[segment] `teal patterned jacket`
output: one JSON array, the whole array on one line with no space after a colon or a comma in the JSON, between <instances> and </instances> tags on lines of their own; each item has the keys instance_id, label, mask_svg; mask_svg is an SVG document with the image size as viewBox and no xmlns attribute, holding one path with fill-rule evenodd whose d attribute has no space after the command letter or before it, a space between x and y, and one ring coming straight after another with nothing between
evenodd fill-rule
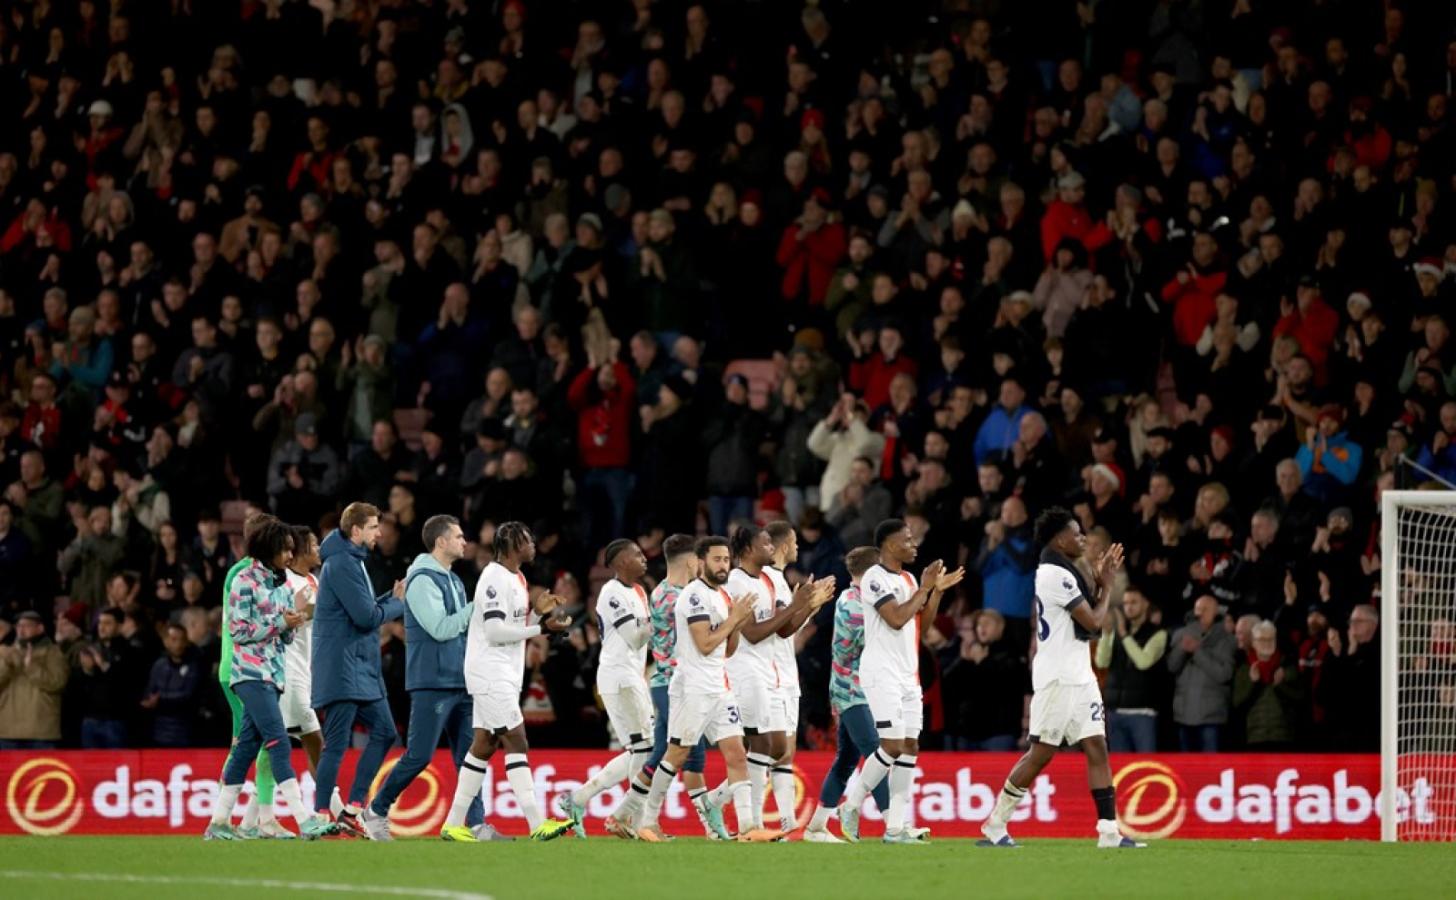
<instances>
[{"instance_id":1,"label":"teal patterned jacket","mask_svg":"<svg viewBox=\"0 0 1456 900\"><path fill-rule=\"evenodd\" d=\"M858 671L860 659L864 646L864 613L859 587L851 586L842 592L836 601L831 650L830 698L832 709L838 713L867 702L859 680Z\"/></svg>"},{"instance_id":2,"label":"teal patterned jacket","mask_svg":"<svg viewBox=\"0 0 1456 900\"><path fill-rule=\"evenodd\" d=\"M653 668L649 683L650 688L670 685L675 663L676 630L673 614L677 598L681 591L679 586L673 585L664 580L652 592L649 599L651 627L650 645Z\"/></svg>"},{"instance_id":3,"label":"teal patterned jacket","mask_svg":"<svg viewBox=\"0 0 1456 900\"><path fill-rule=\"evenodd\" d=\"M229 598L227 626L232 642L230 686L249 681L267 682L281 692L285 685L284 647L293 641L294 632L285 625L282 613L293 610L293 597L284 580L265 566L255 561L251 566L239 573L233 581Z\"/></svg>"}]
</instances>

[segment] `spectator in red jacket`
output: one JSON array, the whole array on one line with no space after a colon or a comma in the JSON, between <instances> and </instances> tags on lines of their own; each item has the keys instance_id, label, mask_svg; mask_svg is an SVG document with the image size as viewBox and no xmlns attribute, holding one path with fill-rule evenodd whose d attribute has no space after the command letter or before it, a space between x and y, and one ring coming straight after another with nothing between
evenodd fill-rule
<instances>
[{"instance_id":1,"label":"spectator in red jacket","mask_svg":"<svg viewBox=\"0 0 1456 900\"><path fill-rule=\"evenodd\" d=\"M609 541L626 533L626 510L632 486L630 471L632 414L635 408L635 382L628 367L618 359L603 363L592 357L587 367L575 377L568 389L568 403L577 416L578 453L581 470L581 498L592 546L603 546Z\"/></svg>"},{"instance_id":2,"label":"spectator in red jacket","mask_svg":"<svg viewBox=\"0 0 1456 900\"><path fill-rule=\"evenodd\" d=\"M334 160L339 155L329 147L329 127L321 116L310 116L307 121L306 130L309 149L296 155L287 178L287 186L290 191L307 192L326 192Z\"/></svg>"},{"instance_id":3,"label":"spectator in red jacket","mask_svg":"<svg viewBox=\"0 0 1456 900\"><path fill-rule=\"evenodd\" d=\"M1045 263L1050 264L1061 241L1066 238L1071 238L1083 243L1094 230L1094 223L1085 205L1085 178L1079 173L1073 171L1057 179L1058 197L1049 204L1041 220L1041 237Z\"/></svg>"},{"instance_id":4,"label":"spectator in red jacket","mask_svg":"<svg viewBox=\"0 0 1456 900\"><path fill-rule=\"evenodd\" d=\"M1286 298L1282 302L1283 315L1274 326L1273 336L1291 335L1299 342L1302 353L1309 358L1315 369L1316 385L1324 385L1327 377L1327 362L1340 322L1339 315L1324 302L1318 281L1311 275L1305 275L1299 281L1294 304Z\"/></svg>"},{"instance_id":5,"label":"spectator in red jacket","mask_svg":"<svg viewBox=\"0 0 1456 900\"><path fill-rule=\"evenodd\" d=\"M1173 304L1173 326L1175 338L1180 347L1193 348L1208 324L1212 322L1216 312L1216 298L1227 282L1227 274L1218 264L1218 245L1208 232L1200 232L1195 235L1192 247L1191 261L1163 286L1162 293L1163 302Z\"/></svg>"},{"instance_id":6,"label":"spectator in red jacket","mask_svg":"<svg viewBox=\"0 0 1456 900\"><path fill-rule=\"evenodd\" d=\"M1218 245L1210 233L1199 231L1194 236L1190 261L1165 284L1161 292L1162 302L1173 304L1172 324L1176 346L1172 355L1176 382L1181 390L1193 384L1195 367L1197 363L1196 345L1204 330L1215 319L1217 308L1216 298L1225 288L1227 274L1219 264Z\"/></svg>"},{"instance_id":7,"label":"spectator in red jacket","mask_svg":"<svg viewBox=\"0 0 1456 900\"><path fill-rule=\"evenodd\" d=\"M30 389L31 401L24 411L20 432L22 438L46 451L53 451L59 448L62 440L62 411L57 404L58 386L54 378L46 372L38 372L33 376Z\"/></svg>"},{"instance_id":8,"label":"spectator in red jacket","mask_svg":"<svg viewBox=\"0 0 1456 900\"><path fill-rule=\"evenodd\" d=\"M849 372L849 384L853 390L862 392L865 403L871 409L876 409L890 400L890 385L896 375L903 373L915 378L919 370L915 361L902 353L905 349L904 337L898 324L890 323L881 327L877 336L877 350L866 357L855 341L850 342L856 355Z\"/></svg>"},{"instance_id":9,"label":"spectator in red jacket","mask_svg":"<svg viewBox=\"0 0 1456 900\"><path fill-rule=\"evenodd\" d=\"M846 251L847 240L844 225L829 220L828 210L829 194L822 188L818 188L804 201L802 214L783 231L777 253L777 262L784 271L781 287L783 297L800 308L806 305L814 310L822 308L828 288L839 263Z\"/></svg>"}]
</instances>

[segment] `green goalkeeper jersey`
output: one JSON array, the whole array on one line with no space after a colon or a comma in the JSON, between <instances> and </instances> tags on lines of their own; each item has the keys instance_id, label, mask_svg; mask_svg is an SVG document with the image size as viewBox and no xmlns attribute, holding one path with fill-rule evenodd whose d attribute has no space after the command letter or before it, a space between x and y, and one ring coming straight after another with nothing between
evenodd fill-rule
<instances>
[{"instance_id":1,"label":"green goalkeeper jersey","mask_svg":"<svg viewBox=\"0 0 1456 900\"><path fill-rule=\"evenodd\" d=\"M230 680L232 657L232 641L228 622L230 593L235 577L253 563L250 557L243 557L230 568L226 574L223 587L221 639L221 651L218 676L222 686L228 687Z\"/></svg>"}]
</instances>

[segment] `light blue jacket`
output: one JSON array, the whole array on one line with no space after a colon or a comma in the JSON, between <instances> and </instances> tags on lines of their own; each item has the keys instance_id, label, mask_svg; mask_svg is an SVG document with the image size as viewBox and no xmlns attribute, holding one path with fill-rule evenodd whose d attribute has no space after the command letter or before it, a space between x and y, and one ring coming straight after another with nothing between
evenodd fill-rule
<instances>
[{"instance_id":1,"label":"light blue jacket","mask_svg":"<svg viewBox=\"0 0 1456 900\"><path fill-rule=\"evenodd\" d=\"M419 554L409 568L406 577L405 623L406 633L406 690L465 690L463 675L467 628L473 607L460 578L428 554Z\"/></svg>"}]
</instances>

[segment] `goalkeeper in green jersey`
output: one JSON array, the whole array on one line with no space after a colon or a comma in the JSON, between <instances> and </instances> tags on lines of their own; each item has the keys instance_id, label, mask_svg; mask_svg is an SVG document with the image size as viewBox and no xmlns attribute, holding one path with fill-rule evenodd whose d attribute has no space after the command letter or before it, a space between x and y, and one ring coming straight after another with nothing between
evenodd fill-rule
<instances>
[{"instance_id":1,"label":"goalkeeper in green jersey","mask_svg":"<svg viewBox=\"0 0 1456 900\"><path fill-rule=\"evenodd\" d=\"M258 753L255 781L255 795L244 814L239 833L244 838L276 838L293 837L292 833L278 823L273 805L275 782L266 748ZM223 693L231 712L232 742L236 744L242 725L243 705L230 687L232 644L228 626L229 600L232 585L236 576L252 564L252 558L244 557L234 564L226 574L223 587L221 642L221 653L218 676ZM244 522L243 534L245 543L261 524L275 518L265 513L255 513ZM341 806L336 795L331 801L331 806Z\"/></svg>"}]
</instances>

